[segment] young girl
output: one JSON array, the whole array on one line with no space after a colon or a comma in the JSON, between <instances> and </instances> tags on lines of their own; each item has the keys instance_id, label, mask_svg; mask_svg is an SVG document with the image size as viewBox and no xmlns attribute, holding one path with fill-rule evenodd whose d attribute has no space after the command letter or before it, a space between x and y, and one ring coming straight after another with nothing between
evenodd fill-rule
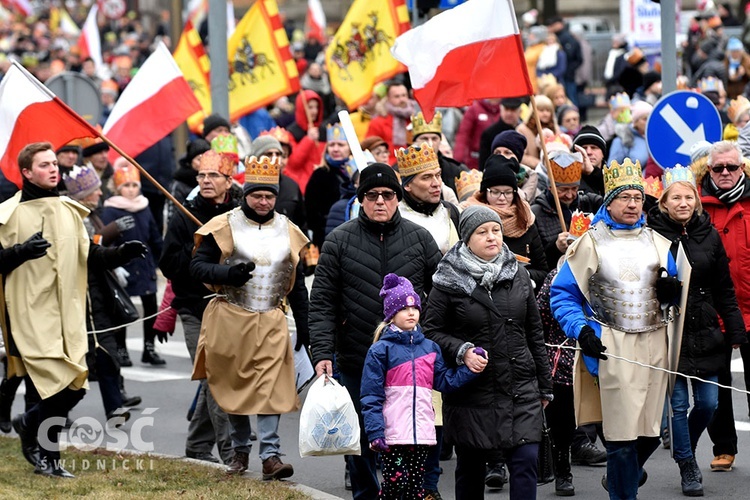
<instances>
[{"instance_id":1,"label":"young girl","mask_svg":"<svg viewBox=\"0 0 750 500\"><path fill-rule=\"evenodd\" d=\"M447 392L457 389L477 376L464 365L454 369L447 368L437 344L425 338L419 325L421 302L408 279L389 273L379 294L383 298L385 320L376 328L374 342L366 357L361 386L361 400L365 431L372 450L381 453L383 480L380 493L380 499L409 499L424 498L423 483L428 447L436 445L435 414L432 405L432 389ZM486 358L484 350L478 347L474 351Z\"/></svg>"},{"instance_id":2,"label":"young girl","mask_svg":"<svg viewBox=\"0 0 750 500\"><path fill-rule=\"evenodd\" d=\"M150 250L145 259L136 259L123 266L129 274L126 290L130 296L140 296L143 304L144 318L157 313L156 284L156 259L161 255L163 240L160 232L148 206L148 200L141 194L140 174L136 168L123 159L118 159L115 163L114 180L116 195L105 200L101 218L104 225L127 215L134 217L135 225L121 233L119 238L114 244L120 244L126 241L137 240L147 245ZM141 362L155 365L162 365L166 363L154 350L155 331L153 327L155 319L153 318L144 322L144 347ZM118 335L118 348L125 349L124 332Z\"/></svg>"}]
</instances>

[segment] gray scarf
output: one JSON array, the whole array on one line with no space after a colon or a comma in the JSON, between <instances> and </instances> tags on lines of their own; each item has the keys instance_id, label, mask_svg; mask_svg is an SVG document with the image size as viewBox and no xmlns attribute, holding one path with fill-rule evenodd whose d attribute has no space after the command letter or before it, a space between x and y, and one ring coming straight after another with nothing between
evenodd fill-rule
<instances>
[{"instance_id":1,"label":"gray scarf","mask_svg":"<svg viewBox=\"0 0 750 500\"><path fill-rule=\"evenodd\" d=\"M492 261L486 261L478 257L470 251L467 245L460 241L449 250L438 265L437 270L433 278L433 283L445 289L456 292L462 292L470 296L478 284L490 291L499 281L513 279L518 270L518 263L513 253L503 242L502 250Z\"/></svg>"}]
</instances>

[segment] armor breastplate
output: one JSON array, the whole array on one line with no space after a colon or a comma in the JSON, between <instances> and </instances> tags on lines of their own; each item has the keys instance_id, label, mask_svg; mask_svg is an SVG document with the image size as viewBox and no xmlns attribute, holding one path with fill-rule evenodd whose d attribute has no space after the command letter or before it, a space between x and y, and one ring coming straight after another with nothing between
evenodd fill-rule
<instances>
[{"instance_id":1,"label":"armor breastplate","mask_svg":"<svg viewBox=\"0 0 750 500\"><path fill-rule=\"evenodd\" d=\"M415 223L426 229L433 237L440 251L443 256L451 247L450 240L451 218L448 210L444 205L440 204L435 212L430 216L417 212L407 205L404 201L399 202L399 210L402 217Z\"/></svg>"},{"instance_id":2,"label":"armor breastplate","mask_svg":"<svg viewBox=\"0 0 750 500\"><path fill-rule=\"evenodd\" d=\"M629 333L637 333L653 331L664 326L660 305L657 299L655 285L660 265L660 260L650 232L645 230L635 233L616 236L601 222L591 227L590 232L599 260L597 272L589 278L589 301L598 321L617 330Z\"/></svg>"},{"instance_id":3,"label":"armor breastplate","mask_svg":"<svg viewBox=\"0 0 750 500\"><path fill-rule=\"evenodd\" d=\"M280 306L289 286L293 268L291 258L288 219L280 214L275 214L274 219L262 226L246 218L241 209L237 208L228 214L228 218L234 244L234 253L224 262L229 265L252 261L255 265L252 278L242 287L224 286L227 301L252 312L267 312Z\"/></svg>"}]
</instances>

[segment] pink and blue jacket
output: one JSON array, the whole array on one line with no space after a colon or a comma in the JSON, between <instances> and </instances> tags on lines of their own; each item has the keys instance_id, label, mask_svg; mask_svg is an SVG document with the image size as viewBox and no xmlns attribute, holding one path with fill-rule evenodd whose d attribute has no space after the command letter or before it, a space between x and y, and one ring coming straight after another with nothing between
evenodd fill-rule
<instances>
[{"instance_id":1,"label":"pink and blue jacket","mask_svg":"<svg viewBox=\"0 0 750 500\"><path fill-rule=\"evenodd\" d=\"M369 348L365 361L360 394L365 431L370 442L383 437L388 445L436 445L435 414L432 403L432 391L449 392L459 388L477 376L464 365L451 369L446 366L439 345L424 337L420 325L411 331L402 331L390 324L383 332L379 340Z\"/></svg>"}]
</instances>

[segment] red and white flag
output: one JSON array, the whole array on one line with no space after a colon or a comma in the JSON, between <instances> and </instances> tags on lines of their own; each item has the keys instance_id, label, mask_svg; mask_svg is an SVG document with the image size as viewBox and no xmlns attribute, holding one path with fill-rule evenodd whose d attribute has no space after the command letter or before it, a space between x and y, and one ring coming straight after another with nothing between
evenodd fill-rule
<instances>
[{"instance_id":1,"label":"red and white flag","mask_svg":"<svg viewBox=\"0 0 750 500\"><path fill-rule=\"evenodd\" d=\"M20 187L22 182L17 160L18 154L27 144L35 142L50 142L55 150L74 139L85 137L95 137L99 135L96 130L19 64L14 61L0 83L0 100L3 104L0 108L0 168L7 179Z\"/></svg>"},{"instance_id":2,"label":"red and white flag","mask_svg":"<svg viewBox=\"0 0 750 500\"><path fill-rule=\"evenodd\" d=\"M326 17L322 6L320 0L308 0L308 5L306 22L308 33L308 37L314 38L322 44L325 44L325 39Z\"/></svg>"},{"instance_id":3,"label":"red and white flag","mask_svg":"<svg viewBox=\"0 0 750 500\"><path fill-rule=\"evenodd\" d=\"M82 28L81 34L77 44L81 51L81 60L91 57L97 68L101 68L103 65L100 34L97 20L98 8L98 4L94 3L91 8Z\"/></svg>"},{"instance_id":4,"label":"red and white flag","mask_svg":"<svg viewBox=\"0 0 750 500\"><path fill-rule=\"evenodd\" d=\"M8 5L8 7L25 16L31 16L33 13L33 7L29 0L8 0L1 3Z\"/></svg>"},{"instance_id":5,"label":"red and white flag","mask_svg":"<svg viewBox=\"0 0 750 500\"><path fill-rule=\"evenodd\" d=\"M421 106L426 120L431 120L436 106L457 107L470 105L475 99L525 96L533 93L526 67L522 40L518 26L512 0L471 0L439 14L420 26L410 30L397 38L392 49L393 56L408 67L415 97Z\"/></svg>"},{"instance_id":6,"label":"red and white flag","mask_svg":"<svg viewBox=\"0 0 750 500\"><path fill-rule=\"evenodd\" d=\"M136 156L169 134L190 116L202 108L169 51L164 43L160 42L156 49L146 60L118 99L103 128L103 133L126 153L132 157ZM109 150L110 162L120 155L113 150Z\"/></svg>"}]
</instances>

